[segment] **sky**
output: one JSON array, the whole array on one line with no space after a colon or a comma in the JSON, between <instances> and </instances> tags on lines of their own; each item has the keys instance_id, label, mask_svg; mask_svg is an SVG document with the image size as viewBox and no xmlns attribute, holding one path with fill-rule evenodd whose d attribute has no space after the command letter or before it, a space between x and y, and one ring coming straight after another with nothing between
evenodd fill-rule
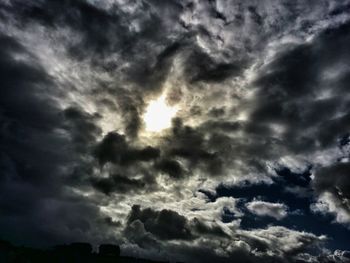
<instances>
[{"instance_id":1,"label":"sky","mask_svg":"<svg viewBox=\"0 0 350 263\"><path fill-rule=\"evenodd\" d=\"M153 259L187 262L272 262L276 263L307 262L350 262L350 1L343 0L90 0L0 0L0 238L21 245L40 247L82 241L97 245L103 243L119 243L123 255Z\"/></svg>"}]
</instances>

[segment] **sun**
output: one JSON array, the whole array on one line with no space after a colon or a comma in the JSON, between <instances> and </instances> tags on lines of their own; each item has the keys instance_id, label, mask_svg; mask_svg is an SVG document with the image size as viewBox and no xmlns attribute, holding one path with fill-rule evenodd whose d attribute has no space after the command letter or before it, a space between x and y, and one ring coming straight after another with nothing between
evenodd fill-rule
<instances>
[{"instance_id":1,"label":"sun","mask_svg":"<svg viewBox=\"0 0 350 263\"><path fill-rule=\"evenodd\" d=\"M172 118L177 114L178 108L174 106L173 107L167 104L166 99L166 97L163 93L163 95L158 98L158 99L150 101L143 116L146 131L151 132L159 132L163 130L171 127L171 122Z\"/></svg>"}]
</instances>

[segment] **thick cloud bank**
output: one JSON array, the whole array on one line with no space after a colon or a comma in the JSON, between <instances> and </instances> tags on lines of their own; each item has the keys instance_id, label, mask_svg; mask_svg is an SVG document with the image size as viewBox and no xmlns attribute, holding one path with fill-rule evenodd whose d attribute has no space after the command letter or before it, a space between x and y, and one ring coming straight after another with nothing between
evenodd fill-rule
<instances>
[{"instance_id":1,"label":"thick cloud bank","mask_svg":"<svg viewBox=\"0 0 350 263\"><path fill-rule=\"evenodd\" d=\"M291 1L279 0L256 1L202 0L161 1L151 0L130 1L122 0L3 0L0 6L0 237L18 244L43 247L65 242L86 241L95 244L113 242L121 245L122 254L155 259L195 262L349 262L350 204L350 2L334 0ZM167 103L178 110L170 128L157 132L148 132L143 117L150 102L165 95Z\"/></svg>"}]
</instances>

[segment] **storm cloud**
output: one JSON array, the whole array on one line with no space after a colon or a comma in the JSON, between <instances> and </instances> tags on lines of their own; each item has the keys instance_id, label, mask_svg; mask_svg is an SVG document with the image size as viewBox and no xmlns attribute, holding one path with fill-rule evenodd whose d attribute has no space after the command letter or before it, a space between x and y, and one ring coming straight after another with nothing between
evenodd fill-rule
<instances>
[{"instance_id":1,"label":"storm cloud","mask_svg":"<svg viewBox=\"0 0 350 263\"><path fill-rule=\"evenodd\" d=\"M275 0L261 1L231 1L225 0L195 1L115 0L93 1L88 0L38 1L7 0L0 3L0 237L16 244L42 247L69 242L87 241L93 244L112 242L120 245L122 254L153 259L192 262L343 262L349 261L350 201L350 50L350 2L330 0L294 1ZM175 116L168 120L170 127L148 132L145 115L150 104L160 98L165 101L151 121L158 121L170 107Z\"/></svg>"}]
</instances>

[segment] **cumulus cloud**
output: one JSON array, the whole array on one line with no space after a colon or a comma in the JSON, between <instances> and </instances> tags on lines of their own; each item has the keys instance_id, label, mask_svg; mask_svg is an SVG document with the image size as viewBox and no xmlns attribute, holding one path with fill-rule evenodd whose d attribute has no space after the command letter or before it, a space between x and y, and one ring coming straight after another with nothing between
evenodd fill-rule
<instances>
[{"instance_id":1,"label":"cumulus cloud","mask_svg":"<svg viewBox=\"0 0 350 263\"><path fill-rule=\"evenodd\" d=\"M274 226L262 229L250 231L246 231L242 233L242 237L248 238L248 242L255 242L258 249L257 253L266 251L270 250L274 255L282 257L282 258L289 254L289 255L294 256L301 252L306 250L307 247L312 246L316 246L326 240L326 236L317 236L313 234L284 228L279 226Z\"/></svg>"},{"instance_id":2,"label":"cumulus cloud","mask_svg":"<svg viewBox=\"0 0 350 263\"><path fill-rule=\"evenodd\" d=\"M146 231L150 232L156 236L161 239L191 239L191 233L189 228L187 225L187 219L175 212L170 210L153 211L152 209L147 208L143 210L138 206L134 204L128 218L128 224L132 224L136 221L140 221L144 226Z\"/></svg>"},{"instance_id":3,"label":"cumulus cloud","mask_svg":"<svg viewBox=\"0 0 350 263\"><path fill-rule=\"evenodd\" d=\"M278 220L280 220L287 216L287 212L288 208L285 204L277 203L273 203L256 200L253 201L248 203L247 202L246 206L250 212L251 212L259 216L267 216L272 217Z\"/></svg>"},{"instance_id":4,"label":"cumulus cloud","mask_svg":"<svg viewBox=\"0 0 350 263\"><path fill-rule=\"evenodd\" d=\"M346 199L343 204L338 198L330 193L326 193L322 194L318 199L316 203L311 204L310 208L312 212L321 214L326 215L329 213L334 215L335 217L335 221L338 223L344 224L349 226L350 220L349 211L345 205L345 207L343 207L344 203L346 205Z\"/></svg>"},{"instance_id":5,"label":"cumulus cloud","mask_svg":"<svg viewBox=\"0 0 350 263\"><path fill-rule=\"evenodd\" d=\"M144 248L151 248L163 249L169 253L168 257L174 253L179 253L184 260L191 262L209 262L215 258L220 262L229 262L237 256L239 262L258 262L262 260L269 262L286 262L285 258L289 257L292 261L297 259L302 254L312 256L306 253L311 249L315 249L328 239L324 236L317 236L311 233L296 231L284 227L274 226L268 227L264 229L248 230L242 230L231 228L230 231L226 231L218 224L208 224L196 218L189 220L175 212L170 210L155 211L149 208L142 209L138 206L134 206L128 217L128 223L125 231L126 235L130 237L132 241ZM177 240L177 242L165 244L160 242L165 239ZM215 251L211 251L210 247L215 247ZM204 253L205 256L199 256L199 253Z\"/></svg>"}]
</instances>

